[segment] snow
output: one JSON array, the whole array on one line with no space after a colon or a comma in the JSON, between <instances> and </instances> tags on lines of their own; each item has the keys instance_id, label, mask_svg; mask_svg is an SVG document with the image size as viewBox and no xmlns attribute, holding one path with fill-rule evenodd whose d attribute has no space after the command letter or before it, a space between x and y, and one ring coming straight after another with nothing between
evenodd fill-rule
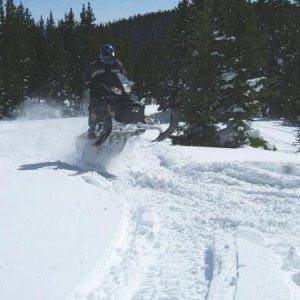
<instances>
[{"instance_id":1,"label":"snow","mask_svg":"<svg viewBox=\"0 0 300 300\"><path fill-rule=\"evenodd\" d=\"M284 64L284 60L280 58L277 59L277 64L283 66Z\"/></svg>"},{"instance_id":2,"label":"snow","mask_svg":"<svg viewBox=\"0 0 300 300\"><path fill-rule=\"evenodd\" d=\"M276 267L272 254L269 250L261 244L260 239L263 238L258 235L256 240L252 238L249 240L246 233L242 233L242 238L237 238L239 272L239 279L235 297L238 299L276 299L280 300L291 299L292 296L287 285L286 285Z\"/></svg>"},{"instance_id":3,"label":"snow","mask_svg":"<svg viewBox=\"0 0 300 300\"><path fill-rule=\"evenodd\" d=\"M255 78L247 80L247 82L246 82L250 87L254 87L255 86L261 81L267 79L266 77L258 77L260 78Z\"/></svg>"},{"instance_id":4,"label":"snow","mask_svg":"<svg viewBox=\"0 0 300 300\"><path fill-rule=\"evenodd\" d=\"M254 89L254 91L259 92L264 88L264 85L262 84L258 85L262 80L266 80L268 78L264 77L259 77L261 78L255 78L247 80L246 83L247 85L248 83L249 87L253 87Z\"/></svg>"},{"instance_id":5,"label":"snow","mask_svg":"<svg viewBox=\"0 0 300 300\"><path fill-rule=\"evenodd\" d=\"M294 153L298 151L300 147L299 144L297 146L297 140L298 128L291 126L284 126L284 120L271 120L257 119L253 124L254 129L260 132L260 136L276 147L279 151L289 153Z\"/></svg>"},{"instance_id":6,"label":"snow","mask_svg":"<svg viewBox=\"0 0 300 300\"><path fill-rule=\"evenodd\" d=\"M148 116L152 115L158 112L159 106L160 105L153 104L151 105L147 105L145 109L145 114Z\"/></svg>"},{"instance_id":7,"label":"snow","mask_svg":"<svg viewBox=\"0 0 300 300\"><path fill-rule=\"evenodd\" d=\"M220 87L222 90L233 89L234 87L235 86L231 84L228 84L224 85Z\"/></svg>"},{"instance_id":8,"label":"snow","mask_svg":"<svg viewBox=\"0 0 300 300\"><path fill-rule=\"evenodd\" d=\"M213 268L213 274L211 274L211 281L209 285L209 290L207 295L207 299L234 299L236 293L239 274L238 271L239 265L238 256L238 252L236 242L233 237L227 234L220 233L216 235L213 245L213 249L210 262Z\"/></svg>"},{"instance_id":9,"label":"snow","mask_svg":"<svg viewBox=\"0 0 300 300\"><path fill-rule=\"evenodd\" d=\"M64 160L72 151L74 134L70 139L67 133L72 131L73 122L57 120L52 121L18 122L2 123L0 129L0 262L0 298L4 300L9 299L64 299L67 295L88 273L112 239L115 234L122 210L122 204L105 191L85 182L92 179L95 174L75 175L79 170L76 166L58 161L58 159ZM97 182L106 181L97 174Z\"/></svg>"},{"instance_id":10,"label":"snow","mask_svg":"<svg viewBox=\"0 0 300 300\"><path fill-rule=\"evenodd\" d=\"M270 252L262 243L263 237L253 231L243 230L238 230L234 236L227 233L217 233L214 241L211 259L213 266L213 275L211 278L207 299L263 299L291 299L291 295L289 289L283 281L283 279L274 265L274 261Z\"/></svg>"},{"instance_id":11,"label":"snow","mask_svg":"<svg viewBox=\"0 0 300 300\"><path fill-rule=\"evenodd\" d=\"M237 105L232 105L234 106L231 106L230 110L235 113L245 113L245 110L241 107Z\"/></svg>"},{"instance_id":12,"label":"snow","mask_svg":"<svg viewBox=\"0 0 300 300\"><path fill-rule=\"evenodd\" d=\"M70 101L68 100L66 100L63 102L66 107L70 107L71 105Z\"/></svg>"},{"instance_id":13,"label":"snow","mask_svg":"<svg viewBox=\"0 0 300 300\"><path fill-rule=\"evenodd\" d=\"M260 85L255 88L254 89L256 92L260 92L264 87L264 85Z\"/></svg>"},{"instance_id":14,"label":"snow","mask_svg":"<svg viewBox=\"0 0 300 300\"><path fill-rule=\"evenodd\" d=\"M227 82L231 81L236 77L238 76L238 73L233 71L231 72L227 72L222 75L222 79Z\"/></svg>"},{"instance_id":15,"label":"snow","mask_svg":"<svg viewBox=\"0 0 300 300\"><path fill-rule=\"evenodd\" d=\"M214 53L213 51L210 55L214 56L225 57L225 55L216 51Z\"/></svg>"},{"instance_id":16,"label":"snow","mask_svg":"<svg viewBox=\"0 0 300 300\"><path fill-rule=\"evenodd\" d=\"M158 144L149 142L156 133L151 132L129 142L125 149L108 167L108 173L98 173L85 168L79 162L75 150L76 136L83 132L87 127L85 118L51 120L0 122L0 294L2 300L61 299L227 299L299 299L300 257L300 157L291 143L295 133L293 128L283 126L281 121L256 121L252 126L262 134L285 142L275 144L279 151L266 151L249 147L234 149L171 146L169 141ZM149 111L156 113L153 106Z\"/></svg>"},{"instance_id":17,"label":"snow","mask_svg":"<svg viewBox=\"0 0 300 300\"><path fill-rule=\"evenodd\" d=\"M236 40L236 38L232 36L233 37L229 37L224 35L225 36L216 37L215 40L218 41L230 41L235 42Z\"/></svg>"},{"instance_id":18,"label":"snow","mask_svg":"<svg viewBox=\"0 0 300 300\"><path fill-rule=\"evenodd\" d=\"M17 113L18 114L18 118L24 120L36 120L41 119L58 118L62 117L62 112L58 107L54 105L50 105L43 99L30 99L26 101L20 106L20 107ZM71 103L66 100L64 104L67 106L67 102Z\"/></svg>"}]
</instances>

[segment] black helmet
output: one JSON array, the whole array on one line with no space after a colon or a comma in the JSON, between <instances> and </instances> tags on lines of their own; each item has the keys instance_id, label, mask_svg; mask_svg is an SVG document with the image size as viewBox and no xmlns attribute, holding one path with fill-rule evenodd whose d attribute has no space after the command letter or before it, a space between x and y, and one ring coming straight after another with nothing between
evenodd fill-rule
<instances>
[{"instance_id":1,"label":"black helmet","mask_svg":"<svg viewBox=\"0 0 300 300\"><path fill-rule=\"evenodd\" d=\"M109 64L114 62L115 60L115 48L110 44L104 44L100 49L100 58L102 62L107 63Z\"/></svg>"}]
</instances>

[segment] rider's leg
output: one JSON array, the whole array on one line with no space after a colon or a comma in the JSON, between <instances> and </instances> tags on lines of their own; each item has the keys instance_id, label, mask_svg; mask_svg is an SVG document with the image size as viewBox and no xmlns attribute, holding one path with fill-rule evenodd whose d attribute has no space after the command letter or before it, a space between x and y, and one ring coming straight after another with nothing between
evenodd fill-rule
<instances>
[{"instance_id":1,"label":"rider's leg","mask_svg":"<svg viewBox=\"0 0 300 300\"><path fill-rule=\"evenodd\" d=\"M89 116L88 123L89 127L88 134L88 138L96 138L95 132L96 126L97 115L96 112L95 108L96 106L96 98L95 100L92 96L90 99L88 110L89 110Z\"/></svg>"},{"instance_id":2,"label":"rider's leg","mask_svg":"<svg viewBox=\"0 0 300 300\"><path fill-rule=\"evenodd\" d=\"M88 137L92 139L93 138L97 138L99 134L96 135L96 133L100 133L101 136L101 128L105 122L107 113L106 110L106 106L104 103L100 103L95 101L91 101L89 108L89 124Z\"/></svg>"}]
</instances>

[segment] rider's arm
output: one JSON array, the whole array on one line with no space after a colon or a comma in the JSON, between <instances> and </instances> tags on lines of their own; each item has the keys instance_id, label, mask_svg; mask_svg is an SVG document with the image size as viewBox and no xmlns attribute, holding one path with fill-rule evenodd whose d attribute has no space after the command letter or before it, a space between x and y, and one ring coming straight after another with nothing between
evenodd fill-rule
<instances>
[{"instance_id":1,"label":"rider's arm","mask_svg":"<svg viewBox=\"0 0 300 300\"><path fill-rule=\"evenodd\" d=\"M126 77L127 75L127 73L123 64L121 61L118 61L120 72L121 70L121 73L125 75Z\"/></svg>"},{"instance_id":2,"label":"rider's arm","mask_svg":"<svg viewBox=\"0 0 300 300\"><path fill-rule=\"evenodd\" d=\"M93 63L92 63L88 65L83 75L83 79L84 85L85 87L89 87L90 83L91 85L92 79L92 75L94 71L94 67Z\"/></svg>"}]
</instances>

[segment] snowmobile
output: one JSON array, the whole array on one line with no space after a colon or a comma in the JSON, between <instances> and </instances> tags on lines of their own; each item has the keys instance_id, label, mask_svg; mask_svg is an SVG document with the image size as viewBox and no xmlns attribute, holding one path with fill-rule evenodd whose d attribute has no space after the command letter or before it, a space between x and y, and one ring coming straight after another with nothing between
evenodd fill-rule
<instances>
[{"instance_id":1,"label":"snowmobile","mask_svg":"<svg viewBox=\"0 0 300 300\"><path fill-rule=\"evenodd\" d=\"M168 138L176 130L178 119L177 114L172 110L170 114L170 122L169 127L164 131L159 121L154 116L145 116L145 103L133 92L134 82L128 79L125 75L120 73L121 74L115 74L117 79L115 86L111 87L106 86L104 83L101 83L101 92L105 91L106 96L102 97L98 100L105 104L106 108L106 115L99 118L99 123L96 123L95 130L95 138L89 138L88 132L85 133L78 138L77 146L82 152L83 148L98 148L102 153L105 148L110 155L115 155L122 151L128 139L134 136L138 136L149 130L159 130L159 136L152 142L161 142ZM95 152L95 149L91 149L89 150Z\"/></svg>"}]
</instances>

